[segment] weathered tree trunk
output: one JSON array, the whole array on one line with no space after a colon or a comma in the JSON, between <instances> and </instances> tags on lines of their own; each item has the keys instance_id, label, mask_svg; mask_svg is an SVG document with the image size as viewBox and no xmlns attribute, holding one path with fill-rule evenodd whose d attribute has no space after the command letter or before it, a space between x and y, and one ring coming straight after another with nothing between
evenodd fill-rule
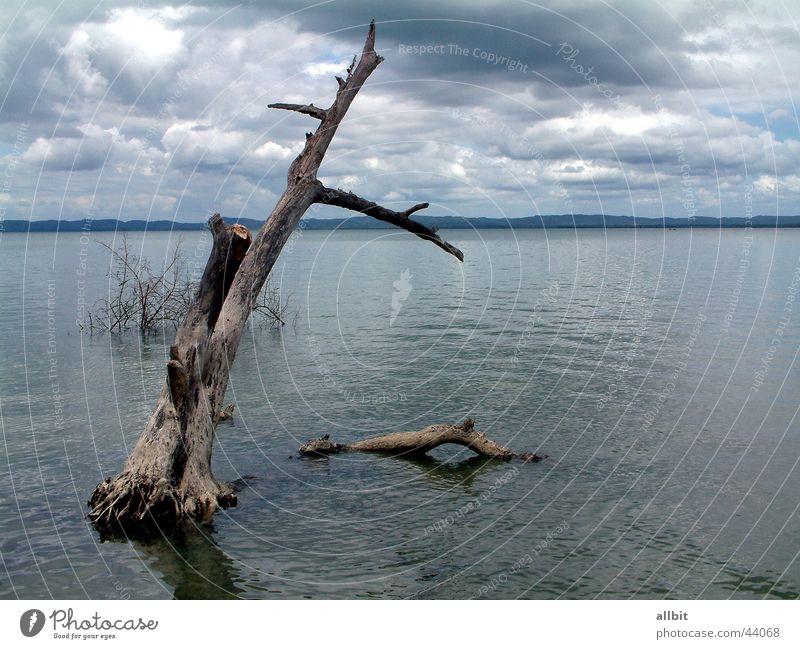
<instances>
[{"instance_id":1,"label":"weathered tree trunk","mask_svg":"<svg viewBox=\"0 0 800 649\"><path fill-rule=\"evenodd\" d=\"M385 435L372 437L347 445L331 442L328 435L310 440L300 447L299 452L304 455L328 455L353 451L374 452L395 455L422 455L441 445L451 443L467 447L478 455L502 461L517 459L528 461L536 461L543 459L534 453L516 453L488 438L485 433L474 430L474 419L468 418L458 425L442 424L431 425L419 431L396 432Z\"/></svg>"},{"instance_id":2,"label":"weathered tree trunk","mask_svg":"<svg viewBox=\"0 0 800 649\"><path fill-rule=\"evenodd\" d=\"M190 307L170 349L170 359L167 364L167 380L157 404L121 474L98 485L90 498L90 518L101 530L145 522L159 526L168 526L185 517L203 518L220 506L235 504L236 498L231 489L213 479L210 469L213 436L219 412L208 400L202 375L204 361L209 352L207 341L215 326L233 278L251 243L250 233L243 227L226 225L217 213L209 222L213 237L213 247L202 278L196 299Z\"/></svg>"},{"instance_id":3,"label":"weathered tree trunk","mask_svg":"<svg viewBox=\"0 0 800 649\"><path fill-rule=\"evenodd\" d=\"M334 102L327 110L309 105L273 104L269 107L295 111L321 120L314 134L308 134L304 149L289 167L287 187L272 212L251 243L249 232L240 225L227 226L217 214L209 222L215 241L197 296L176 336L167 365L167 380L153 413L120 474L97 485L89 501L89 517L100 530L135 532L144 527L171 527L188 520L207 521L217 508L234 505L237 499L230 486L213 479L210 463L216 425L225 415L222 406L230 372L248 317L277 257L305 211L314 203L325 203L355 210L406 229L463 260L462 252L441 239L434 230L411 220L408 216L429 205L425 202L398 213L341 190L324 187L315 176L337 129L362 85L383 59L374 51L375 25L371 23L361 57L350 66L346 79L336 77L339 87Z\"/></svg>"}]
</instances>

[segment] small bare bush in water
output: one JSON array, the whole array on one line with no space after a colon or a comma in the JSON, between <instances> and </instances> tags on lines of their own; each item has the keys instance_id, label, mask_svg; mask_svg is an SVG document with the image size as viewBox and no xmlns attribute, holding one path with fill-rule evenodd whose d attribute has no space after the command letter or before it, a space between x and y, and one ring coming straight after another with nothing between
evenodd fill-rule
<instances>
[{"instance_id":1,"label":"small bare bush in water","mask_svg":"<svg viewBox=\"0 0 800 649\"><path fill-rule=\"evenodd\" d=\"M121 245L116 248L103 242L97 242L111 253L111 263L109 273L108 297L100 300L88 315L88 329L117 333L134 330L143 333L155 332L169 326L177 328L183 319L198 290L198 282L192 280L188 264L182 253L180 241L174 246L160 269L154 269L149 260L132 252L127 240L124 236ZM284 325L288 306L288 298L282 298L280 289L267 282L257 300L253 310L261 322L276 327Z\"/></svg>"}]
</instances>

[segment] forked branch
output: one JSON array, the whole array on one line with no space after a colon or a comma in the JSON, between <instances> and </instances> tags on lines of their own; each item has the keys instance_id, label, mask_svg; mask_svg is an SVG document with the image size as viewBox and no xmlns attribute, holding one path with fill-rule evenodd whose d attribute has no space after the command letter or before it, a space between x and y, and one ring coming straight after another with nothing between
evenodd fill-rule
<instances>
[{"instance_id":1,"label":"forked branch","mask_svg":"<svg viewBox=\"0 0 800 649\"><path fill-rule=\"evenodd\" d=\"M290 165L288 177L290 186L309 178L315 178L330 143L353 100L369 76L384 59L374 52L375 34L374 19L370 24L361 57L355 58L348 69L346 79L336 78L339 87L332 105L327 109L321 109L309 104L272 103L268 107L295 111L310 115L322 121L314 133L307 136L305 147L298 157Z\"/></svg>"},{"instance_id":2,"label":"forked branch","mask_svg":"<svg viewBox=\"0 0 800 649\"><path fill-rule=\"evenodd\" d=\"M320 185L318 198L316 202L332 205L358 212L363 214L394 225L433 243L463 262L464 256L460 250L438 236L435 228L431 228L409 218L411 214L428 207L429 203L419 203L404 211L398 212L387 208L349 192L338 189L326 188Z\"/></svg>"},{"instance_id":3,"label":"forked branch","mask_svg":"<svg viewBox=\"0 0 800 649\"><path fill-rule=\"evenodd\" d=\"M307 134L306 144L303 150L289 167L289 184L298 183L303 179L309 179L314 190L313 202L333 205L358 212L397 226L433 243L462 261L464 257L462 252L438 236L435 229L412 220L408 217L415 212L428 207L428 203L421 203L401 212L394 211L342 190L325 188L316 179L317 172L330 142L353 99L371 73L384 60L375 51L375 22L371 21L360 59L355 56L347 71L347 78L335 77L339 87L334 101L328 109L318 108L312 104L272 103L267 107L298 112L319 119L321 123L314 133Z\"/></svg>"}]
</instances>

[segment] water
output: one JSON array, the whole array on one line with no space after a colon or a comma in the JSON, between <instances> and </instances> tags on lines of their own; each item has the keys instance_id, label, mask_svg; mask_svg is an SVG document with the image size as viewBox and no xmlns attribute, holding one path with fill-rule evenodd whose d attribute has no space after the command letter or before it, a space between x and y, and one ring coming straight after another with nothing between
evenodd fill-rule
<instances>
[{"instance_id":1,"label":"water","mask_svg":"<svg viewBox=\"0 0 800 649\"><path fill-rule=\"evenodd\" d=\"M387 598L798 597L800 590L798 491L800 487L798 407L800 232L796 230L562 231L447 231L448 238L466 252L465 265L403 232L304 232L289 244L274 272L294 315L281 331L255 326L246 334L232 377L229 400L237 405L235 422L220 426L214 458L214 475L230 481L246 476L238 507L218 514L212 526L149 542L103 542L85 520L87 497L98 480L118 470L141 429L161 386L170 336L82 334L75 323L108 289L108 254L95 240L111 241L111 234L3 234L0 240L0 421L3 441L0 468L0 596L29 598L308 597ZM504 445L550 456L538 465L472 460L464 449L440 447L429 460L393 459L354 454L319 460L297 458L296 450L305 439L327 432L338 442L467 417ZM168 233L128 235L133 246L156 263L172 245ZM202 233L183 233L183 247L190 261L202 267L210 244Z\"/></svg>"}]
</instances>

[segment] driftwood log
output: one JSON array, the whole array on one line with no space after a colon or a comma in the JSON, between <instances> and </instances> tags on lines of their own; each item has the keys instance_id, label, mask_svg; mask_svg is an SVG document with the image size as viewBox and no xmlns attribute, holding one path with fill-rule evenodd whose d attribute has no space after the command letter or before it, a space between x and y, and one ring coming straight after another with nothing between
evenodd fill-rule
<instances>
[{"instance_id":1,"label":"driftwood log","mask_svg":"<svg viewBox=\"0 0 800 649\"><path fill-rule=\"evenodd\" d=\"M488 438L484 432L474 430L474 420L468 417L460 424L435 424L418 431L396 432L364 439L349 445L332 442L327 435L310 440L301 446L299 450L300 454L322 456L354 451L373 452L395 455L423 455L442 444L455 444L467 447L480 456L503 461L518 459L528 462L536 462L543 458L533 453L516 453Z\"/></svg>"},{"instance_id":2,"label":"driftwood log","mask_svg":"<svg viewBox=\"0 0 800 649\"><path fill-rule=\"evenodd\" d=\"M228 385L230 372L247 321L277 257L309 206L323 203L357 211L395 225L429 241L463 261L462 252L439 237L434 230L412 220L409 216L429 205L423 202L399 213L345 191L324 187L316 174L344 116L366 80L383 60L375 51L375 24L371 23L361 55L350 67L345 78L337 78L338 90L331 106L325 110L311 105L271 104L272 108L297 111L321 122L314 132L307 134L304 149L289 167L286 189L255 238L241 225L227 225L218 214L209 221L214 243L197 295L175 337L166 367L166 380L157 403L121 473L98 484L90 497L88 517L101 532L134 534L146 527L169 528L188 521L207 521L218 508L237 504L232 487L212 477L211 458L216 425L227 416L222 404Z\"/></svg>"}]
</instances>

